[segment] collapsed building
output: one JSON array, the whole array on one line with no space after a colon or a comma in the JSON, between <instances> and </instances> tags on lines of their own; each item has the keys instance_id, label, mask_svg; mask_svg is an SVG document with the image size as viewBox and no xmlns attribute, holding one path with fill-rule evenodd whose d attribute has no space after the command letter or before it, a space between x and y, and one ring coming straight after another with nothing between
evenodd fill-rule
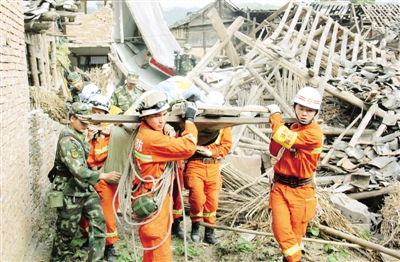
<instances>
[{"instance_id":1,"label":"collapsed building","mask_svg":"<svg viewBox=\"0 0 400 262\"><path fill-rule=\"evenodd\" d=\"M321 13L318 5L306 5L295 2L289 2L281 8L275 11L260 23L256 23L251 32L247 34L240 31L245 19L239 15L226 29L215 8L208 10L207 16L215 31L218 38L194 69L187 77L206 93L215 90L222 92L232 107L264 106L270 103L279 104L287 121L294 121L290 102L298 89L306 85L316 87L324 96L324 105L318 117L326 138L323 152L317 175L319 185L337 193L339 200L331 199L339 210L351 221L350 214L359 206L359 202L348 205L339 203L350 202L348 198L359 200L391 193L397 188L392 185L399 179L400 165L397 159L400 148L398 138L399 79L400 71L398 42L399 38L399 5L394 4L386 7L392 15L385 20L374 12L375 5L362 6L364 14L359 16L358 9L350 5L343 14L337 14L332 3ZM263 112L246 116L244 108L233 114L227 109L218 111L218 122L233 127L234 139L231 164L225 164L221 173L227 178L235 174L247 183L232 186L226 178L226 193L233 200L245 187L249 198L265 201L265 196L256 192L263 191L263 178L271 169L268 150L270 129L268 115ZM54 5L52 1L42 1L49 6L48 12L38 11L31 17L25 17L25 41L29 68L26 73L31 93L36 89L46 89L64 97L69 95L62 71L56 71L58 65L65 71L70 68L57 55L58 33L45 33L61 17L74 18L65 22L65 26L77 26L75 12L67 10L70 6ZM362 203L358 218L350 222L371 230L376 229L385 218L378 214L371 214ZM221 202L221 217L231 219L231 212L237 212L237 222L258 221L260 213L242 209L224 207L225 199L222 193ZM49 144L48 158L28 180L38 188L44 188L43 192L47 190L44 177L51 165L51 148ZM144 65L148 44L144 40L144 49L139 50L126 42L121 52L128 48L128 54L142 54L141 59L134 58L139 65ZM244 170L239 168L244 164L242 159L255 161L257 170L249 178ZM45 194L32 193L27 203L45 203ZM101 49L94 51L95 43L86 48L104 57L104 48L109 49L110 43L100 45ZM45 221L31 217L25 228L32 228L34 223L40 229ZM118 60L113 60L113 65L124 74L129 65L122 66ZM224 69L212 62L217 56L224 61ZM36 97L34 108L44 108L45 103ZM390 241L389 247L399 248L393 243L400 237L396 234ZM110 52L112 56L126 59L130 57ZM76 39L70 49L80 49ZM341 24L345 17L350 24L350 28ZM216 124L206 120L205 129ZM168 75L157 73L161 79L167 79ZM31 235L25 237L23 248L27 244ZM120 40L125 31L120 27ZM23 252L14 248L13 254ZM396 224L388 229L396 230ZM6 224L13 223L5 218ZM51 141L55 144L55 134ZM126 36L136 38L140 35ZM51 50L50 58L47 50ZM368 28L367 20L371 22Z\"/></svg>"}]
</instances>

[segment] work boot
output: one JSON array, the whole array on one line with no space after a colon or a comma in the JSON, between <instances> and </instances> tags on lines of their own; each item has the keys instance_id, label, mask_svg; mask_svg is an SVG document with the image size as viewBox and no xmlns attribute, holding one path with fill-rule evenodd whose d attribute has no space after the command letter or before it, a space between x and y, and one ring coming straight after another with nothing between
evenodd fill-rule
<instances>
[{"instance_id":1,"label":"work boot","mask_svg":"<svg viewBox=\"0 0 400 262\"><path fill-rule=\"evenodd\" d=\"M116 253L113 245L112 244L110 245L106 245L104 253L104 259L108 262L116 261L118 258L118 257Z\"/></svg>"},{"instance_id":2,"label":"work boot","mask_svg":"<svg viewBox=\"0 0 400 262\"><path fill-rule=\"evenodd\" d=\"M194 222L193 224L192 222L191 238L193 242L198 243L200 240L200 236L199 232L200 228L200 222Z\"/></svg>"},{"instance_id":3,"label":"work boot","mask_svg":"<svg viewBox=\"0 0 400 262\"><path fill-rule=\"evenodd\" d=\"M181 239L184 239L184 231L181 229L180 224L182 220L181 218L176 218L178 219L175 219L172 225L171 231L173 232L171 233Z\"/></svg>"},{"instance_id":4,"label":"work boot","mask_svg":"<svg viewBox=\"0 0 400 262\"><path fill-rule=\"evenodd\" d=\"M205 233L203 242L210 244L215 244L219 242L219 241L214 235L214 229L210 228L205 227L207 228L205 228Z\"/></svg>"}]
</instances>

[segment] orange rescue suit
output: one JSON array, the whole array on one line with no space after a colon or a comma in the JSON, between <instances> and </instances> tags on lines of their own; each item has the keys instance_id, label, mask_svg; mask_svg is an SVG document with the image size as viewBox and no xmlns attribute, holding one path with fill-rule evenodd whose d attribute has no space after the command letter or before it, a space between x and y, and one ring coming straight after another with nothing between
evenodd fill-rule
<instances>
[{"instance_id":1,"label":"orange rescue suit","mask_svg":"<svg viewBox=\"0 0 400 262\"><path fill-rule=\"evenodd\" d=\"M115 197L115 201L113 204L114 196L116 193L118 185L113 185L109 184L103 180L99 180L95 188L101 198L101 204L106 224L106 245L110 245L115 243L118 239L117 226L114 210L118 210L119 205L118 201L118 197ZM106 159L108 155L108 147L110 136L108 135L101 135L95 140L90 140L89 143L91 147L87 161L88 167L94 169L96 166L98 171L103 166ZM79 225L80 232L85 236L88 236L89 230L89 224L87 220L82 216Z\"/></svg>"},{"instance_id":2,"label":"orange rescue suit","mask_svg":"<svg viewBox=\"0 0 400 262\"><path fill-rule=\"evenodd\" d=\"M317 200L315 194L315 183L311 183L293 188L287 185L280 183L274 183L271 190L269 207L272 209L272 227L274 235L281 248L283 254L288 262L298 261L302 258L300 247L301 239L305 235L308 222L313 218L316 210ZM277 113L270 116L272 127L272 137L280 141L279 144L285 148L283 155L274 166L274 172L279 175L292 178L303 179L311 178L316 170L322 148L323 134L321 129L315 121L307 125L301 126L296 122L288 129L282 120L281 114Z\"/></svg>"},{"instance_id":3,"label":"orange rescue suit","mask_svg":"<svg viewBox=\"0 0 400 262\"><path fill-rule=\"evenodd\" d=\"M154 130L143 120L139 126L139 130L135 140L135 163L140 172L141 176L152 176L158 179L163 173L167 162L177 161L189 158L195 152L198 132L196 127L193 122L185 121L185 128L180 137L173 137L164 135L163 131L158 131ZM158 248L144 251L143 262L165 262L172 261L171 246L171 234L167 235L172 223L170 216L172 208L170 200L171 195L167 194L161 207L158 216L152 221L139 227L139 237L144 248L151 248L157 246L166 238L165 242ZM144 183L144 190L152 189L152 182ZM135 197L146 192L142 192L142 187L140 187L141 190L135 191ZM138 184L140 180L136 178L133 183Z\"/></svg>"},{"instance_id":4,"label":"orange rescue suit","mask_svg":"<svg viewBox=\"0 0 400 262\"><path fill-rule=\"evenodd\" d=\"M184 180L185 182L185 186L189 191L190 217L192 222L198 222L204 220L205 223L214 224L216 223L216 212L218 208L218 201L222 184L222 179L220 175L220 166L218 162L218 159L225 157L230 151L232 144L231 127L220 129L220 133L215 142L204 147L208 149L212 152L211 158L215 159L215 162L209 163L203 163L201 159L188 160L186 167L186 172ZM204 158L208 158L205 155Z\"/></svg>"}]
</instances>

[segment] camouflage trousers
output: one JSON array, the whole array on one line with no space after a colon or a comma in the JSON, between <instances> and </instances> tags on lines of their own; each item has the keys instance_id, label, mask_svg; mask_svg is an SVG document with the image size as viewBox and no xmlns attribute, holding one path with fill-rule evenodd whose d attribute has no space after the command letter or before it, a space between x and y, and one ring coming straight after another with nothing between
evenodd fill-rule
<instances>
[{"instance_id":1,"label":"camouflage trousers","mask_svg":"<svg viewBox=\"0 0 400 262\"><path fill-rule=\"evenodd\" d=\"M106 228L105 221L101 205L100 204L100 198L96 191L89 196L85 197L78 197L64 196L63 203L63 207L57 208L58 217L56 223L56 233L53 244L50 261L54 262L59 261L65 261L66 257L72 253L73 253L73 249L70 245L78 230L78 226L82 215L89 221L89 248L88 261L102 261L106 242Z\"/></svg>"}]
</instances>

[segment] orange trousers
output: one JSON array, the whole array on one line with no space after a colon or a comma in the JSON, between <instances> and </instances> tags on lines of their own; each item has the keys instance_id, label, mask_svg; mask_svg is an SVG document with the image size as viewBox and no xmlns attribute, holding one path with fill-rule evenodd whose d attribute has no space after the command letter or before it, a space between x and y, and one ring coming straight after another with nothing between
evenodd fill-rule
<instances>
[{"instance_id":1,"label":"orange trousers","mask_svg":"<svg viewBox=\"0 0 400 262\"><path fill-rule=\"evenodd\" d=\"M300 248L301 238L305 235L308 222L313 218L316 211L317 199L315 195L315 189L309 185L306 185L294 188L281 184L277 183L273 185L270 195L270 202L269 206L272 210L272 228L275 238L279 244L282 252L287 261L292 262L298 262L302 257Z\"/></svg>"},{"instance_id":2,"label":"orange trousers","mask_svg":"<svg viewBox=\"0 0 400 262\"><path fill-rule=\"evenodd\" d=\"M218 163L212 164L206 164L196 161L189 161L187 164L185 178L185 186L189 191L190 218L192 222L199 222L203 220L205 223L214 224L216 223L216 212L218 208L218 201L222 184L222 180Z\"/></svg>"},{"instance_id":3,"label":"orange trousers","mask_svg":"<svg viewBox=\"0 0 400 262\"><path fill-rule=\"evenodd\" d=\"M168 262L172 261L171 244L171 234L167 235L172 223L170 218L171 212L170 194L168 193L165 198L162 204L161 209L157 217L152 221L146 224L139 227L138 231L141 242L144 248L152 248L158 245L165 239L165 242L157 248L152 250L145 250L143 257L143 262Z\"/></svg>"},{"instance_id":4,"label":"orange trousers","mask_svg":"<svg viewBox=\"0 0 400 262\"><path fill-rule=\"evenodd\" d=\"M181 197L180 192L182 192L183 188L183 166L181 165L177 168L179 168L178 174L179 178L179 184L178 181L178 177L175 178L173 182L173 210L172 208L173 215L174 220L183 216L183 204L181 200Z\"/></svg>"},{"instance_id":5,"label":"orange trousers","mask_svg":"<svg viewBox=\"0 0 400 262\"><path fill-rule=\"evenodd\" d=\"M107 183L103 180L100 180L95 187L95 189L101 198L101 204L106 224L106 245L114 244L118 240L117 225L113 207L113 199L117 189L118 185L112 185ZM89 230L89 223L82 215L79 225L80 232L85 236L88 236ZM118 195L115 200L114 205L115 210L118 210L119 205L118 200Z\"/></svg>"}]
</instances>

